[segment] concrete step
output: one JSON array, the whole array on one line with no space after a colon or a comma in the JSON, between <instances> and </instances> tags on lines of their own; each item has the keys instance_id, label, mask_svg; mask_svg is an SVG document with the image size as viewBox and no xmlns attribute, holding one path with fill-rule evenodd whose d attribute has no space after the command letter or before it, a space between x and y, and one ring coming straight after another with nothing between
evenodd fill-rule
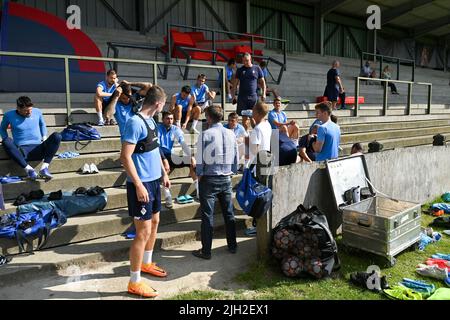
<instances>
[{"instance_id":1,"label":"concrete step","mask_svg":"<svg viewBox=\"0 0 450 320\"><path fill-rule=\"evenodd\" d=\"M341 133L346 134L365 133L377 131L389 130L410 129L414 129L446 126L450 125L450 119L446 120L433 120L425 121L427 120L419 121L395 122L359 124L346 124L340 125ZM309 130L309 127L306 127L305 130Z\"/></svg>"},{"instance_id":2,"label":"concrete step","mask_svg":"<svg viewBox=\"0 0 450 320\"><path fill-rule=\"evenodd\" d=\"M120 168L121 165L119 159L120 153L116 152L114 153L88 154L80 155L79 157L70 159L61 159L55 158L50 165L50 172L54 174L70 172L77 172L86 163L90 164L93 163L102 171L107 169ZM0 160L0 176L7 176L5 175L25 177L26 175L23 169L13 161L8 159L9 160ZM31 166L39 168L39 162L30 162Z\"/></svg>"},{"instance_id":3,"label":"concrete step","mask_svg":"<svg viewBox=\"0 0 450 320\"><path fill-rule=\"evenodd\" d=\"M128 230L132 223L132 218L129 216L127 208L116 209L103 211L95 213L81 215L68 218L67 223L59 228L53 230L44 248L51 248L65 245L80 242L121 234ZM160 226L168 225L199 218L201 219L200 203L195 202L183 205L175 204L172 209L168 209L162 206L160 218ZM0 239L0 248L2 248L2 255L8 255L20 253L16 240L4 239ZM221 211L219 203L216 203L216 207L215 212L219 215ZM240 214L239 208L235 210L236 214ZM34 246L37 247L37 240L34 240ZM125 204L126 202L126 192L125 194Z\"/></svg>"},{"instance_id":4,"label":"concrete step","mask_svg":"<svg viewBox=\"0 0 450 320\"><path fill-rule=\"evenodd\" d=\"M31 255L24 255L14 256L12 262L0 268L0 286L16 285L19 283L24 283L55 274L59 271L64 270L72 266L83 266L87 265L94 266L99 263L104 262L110 262L127 261L130 247L131 241L119 235L116 235L102 238L39 251ZM154 249L156 251L163 250L197 240L200 236L201 220L195 219L179 223L160 226L158 231L157 240ZM239 233L246 227L248 218L247 216L236 215L236 226ZM220 234L224 229L224 223L222 218L216 217L214 231Z\"/></svg>"},{"instance_id":5,"label":"concrete step","mask_svg":"<svg viewBox=\"0 0 450 320\"><path fill-rule=\"evenodd\" d=\"M3 195L5 200L13 200L22 193L28 193L33 190L42 189L44 193L48 193L60 190L71 192L82 186L87 188L93 186L99 186L103 188L119 187L125 185L126 181L126 174L122 168L110 169L101 171L97 174L84 175L72 172L68 173L54 174L54 178L46 183L44 180L38 180L33 182L25 180L17 183L7 184L3 185ZM195 187L191 178L183 178L171 179L172 184L171 191L173 197L177 197L181 195L188 194L195 196ZM240 174L232 177L233 186L240 181Z\"/></svg>"},{"instance_id":6,"label":"concrete step","mask_svg":"<svg viewBox=\"0 0 450 320\"><path fill-rule=\"evenodd\" d=\"M444 135L450 133L450 126L439 126L441 127L422 128L406 129L381 131L369 132L364 132L352 134L346 134L341 137L341 143L346 144L360 142L368 142L376 140L397 139L414 137L431 136L435 135L439 133Z\"/></svg>"},{"instance_id":7,"label":"concrete step","mask_svg":"<svg viewBox=\"0 0 450 320\"><path fill-rule=\"evenodd\" d=\"M75 141L65 141L61 143L58 153L61 153L69 151L76 152L80 154L102 153L105 152L119 152L121 149L121 143L119 138L105 138L100 140L84 141L77 142ZM0 148L0 160L9 159L9 156L5 152L3 148Z\"/></svg>"}]
</instances>

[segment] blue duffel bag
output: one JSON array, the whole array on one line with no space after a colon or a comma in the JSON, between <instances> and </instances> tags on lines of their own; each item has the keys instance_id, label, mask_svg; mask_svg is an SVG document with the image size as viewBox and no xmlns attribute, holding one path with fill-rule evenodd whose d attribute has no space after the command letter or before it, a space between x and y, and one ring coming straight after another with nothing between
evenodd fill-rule
<instances>
[{"instance_id":1,"label":"blue duffel bag","mask_svg":"<svg viewBox=\"0 0 450 320\"><path fill-rule=\"evenodd\" d=\"M24 246L26 242L30 245L31 251L40 249L45 246L46 243L51 230L65 224L67 220L64 214L58 208L54 208L50 209L24 213L15 213L3 215L0 221L0 238L16 239L20 252L26 251ZM37 238L38 240L37 248L33 248L33 240Z\"/></svg>"},{"instance_id":2,"label":"blue duffel bag","mask_svg":"<svg viewBox=\"0 0 450 320\"><path fill-rule=\"evenodd\" d=\"M81 123L77 124L68 125L61 133L62 141L73 141L94 140L100 140L101 136L97 129L86 123Z\"/></svg>"},{"instance_id":3,"label":"blue duffel bag","mask_svg":"<svg viewBox=\"0 0 450 320\"><path fill-rule=\"evenodd\" d=\"M253 177L250 169L246 168L244 170L242 179L237 187L236 193L236 197L239 204L245 213L250 216L254 218L259 218L265 214L268 210L272 202L273 194L271 189L266 186L261 184Z\"/></svg>"}]
</instances>

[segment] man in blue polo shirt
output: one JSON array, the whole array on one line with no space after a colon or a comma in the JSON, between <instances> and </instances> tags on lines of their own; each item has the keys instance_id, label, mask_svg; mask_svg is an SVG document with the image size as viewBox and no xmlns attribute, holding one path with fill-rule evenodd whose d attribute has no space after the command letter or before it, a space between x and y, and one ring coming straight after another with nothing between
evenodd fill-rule
<instances>
[{"instance_id":1,"label":"man in blue polo shirt","mask_svg":"<svg viewBox=\"0 0 450 320\"><path fill-rule=\"evenodd\" d=\"M198 184L197 177L195 173L195 158L191 156L191 151L188 145L186 144L182 130L178 127L173 125L174 117L171 112L163 112L162 117L164 123L158 124L158 136L160 145L160 149L162 152L164 157L163 162L167 175L176 168L190 167L190 174L195 184L197 198L199 197L198 192ZM169 187L165 188L164 191L165 195L166 207L171 209L172 205L172 199ZM175 153L173 149L174 145L176 142L182 146L183 156Z\"/></svg>"},{"instance_id":2,"label":"man in blue polo shirt","mask_svg":"<svg viewBox=\"0 0 450 320\"><path fill-rule=\"evenodd\" d=\"M98 117L98 125L101 126L105 125L105 121L103 115L104 110L106 109L108 105L111 101L111 97L118 86L118 79L117 74L115 70L109 70L106 74L106 79L98 83L97 86L95 95L94 100L94 104Z\"/></svg>"},{"instance_id":3,"label":"man in blue polo shirt","mask_svg":"<svg viewBox=\"0 0 450 320\"><path fill-rule=\"evenodd\" d=\"M261 98L264 102L266 98L266 85L263 73L260 67L252 64L252 58L249 53L245 53L242 59L243 66L237 70L236 74L233 80L232 93L233 100L232 103L237 105L237 111L238 115L242 116L243 123L245 130L250 130L247 126L247 121L253 108L256 104L258 99L257 90L259 84L261 91ZM235 97L235 92L239 86L239 94L237 100ZM255 126L253 119L252 126Z\"/></svg>"},{"instance_id":4,"label":"man in blue polo shirt","mask_svg":"<svg viewBox=\"0 0 450 320\"><path fill-rule=\"evenodd\" d=\"M44 161L39 172L39 177L48 180L53 179L49 171L49 165L57 151L61 141L61 134L56 132L46 139L47 133L46 125L42 113L39 109L34 108L30 98L25 96L17 98L17 109L8 111L4 116L0 126L0 134L2 138L2 144L7 154L18 164L24 169L31 180L36 180L38 175L33 168L28 163L28 161ZM13 139L9 138L7 130L10 125Z\"/></svg>"},{"instance_id":5,"label":"man in blue polo shirt","mask_svg":"<svg viewBox=\"0 0 450 320\"><path fill-rule=\"evenodd\" d=\"M317 119L321 121L322 125L318 129L316 142L313 143L313 148L316 153L316 161L323 161L338 158L339 154L340 134L340 130L339 126L332 121L330 117L332 110L332 102L323 102L315 106Z\"/></svg>"},{"instance_id":6,"label":"man in blue polo shirt","mask_svg":"<svg viewBox=\"0 0 450 320\"><path fill-rule=\"evenodd\" d=\"M162 180L164 187L170 188L170 181L161 161L157 133L157 125L152 117L163 110L166 100L166 94L160 86L151 86L145 98L141 111L127 121L122 139L122 147L120 159L127 174L127 189L128 211L133 220L136 231L136 236L132 243L130 251L130 280L128 286L129 293L145 297L157 297L157 291L141 281L141 271L159 277L166 277L168 273L152 262L152 254L156 239L161 203L160 178Z\"/></svg>"},{"instance_id":7,"label":"man in blue polo shirt","mask_svg":"<svg viewBox=\"0 0 450 320\"><path fill-rule=\"evenodd\" d=\"M172 96L172 99L170 105L169 110L174 116L176 126L182 129L186 129L188 123L191 119L193 120L192 125L193 130L196 131L195 127L197 124L201 114L201 108L195 104L195 98L193 94L190 86L183 86L180 92Z\"/></svg>"}]
</instances>

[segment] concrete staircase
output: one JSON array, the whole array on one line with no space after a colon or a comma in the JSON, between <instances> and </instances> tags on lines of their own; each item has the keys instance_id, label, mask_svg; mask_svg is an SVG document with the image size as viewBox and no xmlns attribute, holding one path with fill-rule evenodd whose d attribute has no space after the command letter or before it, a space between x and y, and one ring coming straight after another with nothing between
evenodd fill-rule
<instances>
[{"instance_id":1,"label":"concrete staircase","mask_svg":"<svg viewBox=\"0 0 450 320\"><path fill-rule=\"evenodd\" d=\"M1 214L16 211L12 203L19 194L39 189L49 192L61 190L72 191L78 187L102 186L108 194L108 204L104 211L70 218L66 224L53 232L45 249L30 256L15 257L12 264L0 269L0 285L24 277L32 271L44 274L46 270L55 270L73 264L80 264L115 259L127 252L130 242L119 235L129 228L131 221L126 210L126 191L124 187L126 177L119 160L120 144L118 127L97 127L103 140L86 143L63 142L58 152L75 151L81 154L77 159L55 159L49 167L55 178L49 182L37 181L3 185L3 191L8 207ZM362 86L361 94L366 97L366 104L362 106L358 117L354 117L354 110L340 110L336 112L342 132L342 155L349 154L352 143L361 142L366 149L369 142L376 140L382 143L386 149L431 144L433 135L450 133L450 110L448 106L448 80L443 72L419 69L416 80L433 82L433 114L425 115L426 92L419 88L414 92L412 116L405 116L406 91L399 85L400 96L390 96L388 115L382 117L382 90L380 85ZM290 55L288 59L288 70L285 74L281 85L276 88L282 96L292 101L285 109L289 118L297 121L304 135L314 120L314 105L315 97L323 94L325 74L333 57L323 57L307 54L295 56ZM157 248L164 248L194 240L198 236L200 228L199 202L186 205L176 205L170 210L163 208ZM65 94L52 93L0 93L0 119L5 111L13 109L16 98L21 95L30 95L36 107L42 109L50 133L62 130L66 123ZM142 36L135 32L88 29L88 33L97 43L105 56L107 51L106 41L121 41L143 43L162 43L162 37ZM93 95L74 93L72 97L73 122L96 122L96 115L93 106ZM195 191L187 169L177 169L171 175L173 197ZM123 79L151 81L151 70L129 65L119 65L119 77ZM185 84L176 67L170 67L167 80L157 79L169 95L177 92ZM342 58L344 81L349 95L353 94L352 75L359 74L359 61ZM9 159L0 147L0 175L24 175L24 171ZM120 49L120 58L153 59L153 53L143 50ZM210 87L217 88L217 71L192 69L187 84L192 84L196 75L200 71L208 75ZM82 175L77 172L85 163L95 163L100 171L98 175ZM14 242L0 240L1 253L14 255L19 250ZM243 229L247 217L238 214L239 227ZM226 115L235 110L235 106L227 104L225 108ZM197 137L188 135L187 139L193 145ZM216 220L218 230L223 227L219 216ZM402 67L402 77L407 75L407 69ZM237 176L232 179L235 186L239 180ZM269 81L269 87L276 86ZM125 77L121 74L134 76Z\"/></svg>"}]
</instances>

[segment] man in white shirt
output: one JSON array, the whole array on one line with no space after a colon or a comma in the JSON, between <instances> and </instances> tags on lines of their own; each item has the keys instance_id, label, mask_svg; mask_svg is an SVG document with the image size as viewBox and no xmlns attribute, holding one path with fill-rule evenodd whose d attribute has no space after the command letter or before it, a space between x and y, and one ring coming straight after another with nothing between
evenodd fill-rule
<instances>
[{"instance_id":1,"label":"man in white shirt","mask_svg":"<svg viewBox=\"0 0 450 320\"><path fill-rule=\"evenodd\" d=\"M257 164L256 173L257 179L259 176L260 168L268 165L267 161L268 159L267 155L270 154L271 146L270 146L272 131L271 125L266 119L267 114L269 109L268 105L263 102L259 102L253 107L253 111L252 115L256 125L250 134L249 143L249 151L250 155L249 159L251 164Z\"/></svg>"}]
</instances>

